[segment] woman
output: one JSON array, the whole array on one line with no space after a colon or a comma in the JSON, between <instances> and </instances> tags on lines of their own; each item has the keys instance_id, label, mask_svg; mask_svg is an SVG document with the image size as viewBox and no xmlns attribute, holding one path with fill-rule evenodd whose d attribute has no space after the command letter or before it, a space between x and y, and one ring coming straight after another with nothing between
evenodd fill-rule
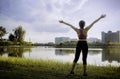
<instances>
[{"instance_id":1,"label":"woman","mask_svg":"<svg viewBox=\"0 0 120 79\"><path fill-rule=\"evenodd\" d=\"M63 21L64 20L60 20L59 22L65 24L69 26L77 33L79 40L76 47L76 51L75 56L72 67L70 74L74 74L74 71L75 67L80 55L81 50L82 51L83 57L82 56L83 64L83 76L87 76L86 68L87 64L87 59L86 61L87 57L88 51L87 39L86 41L87 37L87 34L90 28L97 22L101 19L105 17L107 15L101 15L99 18L94 21L88 26L85 28L84 27L85 25L85 21L81 20L79 23L80 29L79 29L68 23Z\"/></svg>"}]
</instances>

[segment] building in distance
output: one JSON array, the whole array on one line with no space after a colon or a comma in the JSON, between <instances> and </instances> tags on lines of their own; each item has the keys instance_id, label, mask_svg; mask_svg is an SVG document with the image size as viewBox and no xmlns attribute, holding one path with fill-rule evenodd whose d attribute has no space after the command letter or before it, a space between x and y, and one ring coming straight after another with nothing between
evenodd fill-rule
<instances>
[{"instance_id":1,"label":"building in distance","mask_svg":"<svg viewBox=\"0 0 120 79\"><path fill-rule=\"evenodd\" d=\"M120 31L115 32L109 31L107 33L103 32L101 33L102 37L102 41L103 43L110 42L120 42Z\"/></svg>"},{"instance_id":2,"label":"building in distance","mask_svg":"<svg viewBox=\"0 0 120 79\"><path fill-rule=\"evenodd\" d=\"M68 37L56 37L55 40L55 44L59 44L65 42L70 41L70 38Z\"/></svg>"},{"instance_id":3,"label":"building in distance","mask_svg":"<svg viewBox=\"0 0 120 79\"><path fill-rule=\"evenodd\" d=\"M101 40L97 38L91 37L86 40L90 43L95 42L101 42Z\"/></svg>"}]
</instances>

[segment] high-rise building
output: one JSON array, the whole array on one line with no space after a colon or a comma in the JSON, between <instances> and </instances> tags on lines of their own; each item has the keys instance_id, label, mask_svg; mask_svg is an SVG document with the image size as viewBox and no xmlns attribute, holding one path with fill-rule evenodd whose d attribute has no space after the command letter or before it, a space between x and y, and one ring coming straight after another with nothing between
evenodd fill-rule
<instances>
[{"instance_id":1,"label":"high-rise building","mask_svg":"<svg viewBox=\"0 0 120 79\"><path fill-rule=\"evenodd\" d=\"M70 38L68 37L56 37L55 40L55 44L59 44L65 42L70 41Z\"/></svg>"},{"instance_id":2,"label":"high-rise building","mask_svg":"<svg viewBox=\"0 0 120 79\"><path fill-rule=\"evenodd\" d=\"M109 31L107 33L103 32L101 33L102 35L102 41L103 43L110 42L120 42L120 31L115 32Z\"/></svg>"}]
</instances>

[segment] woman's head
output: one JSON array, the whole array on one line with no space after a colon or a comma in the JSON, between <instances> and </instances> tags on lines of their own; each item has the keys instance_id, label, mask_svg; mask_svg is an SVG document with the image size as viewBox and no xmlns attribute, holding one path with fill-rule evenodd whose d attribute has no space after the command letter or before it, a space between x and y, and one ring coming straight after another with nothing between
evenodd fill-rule
<instances>
[{"instance_id":1,"label":"woman's head","mask_svg":"<svg viewBox=\"0 0 120 79\"><path fill-rule=\"evenodd\" d=\"M81 20L79 23L80 28L82 28L83 29L85 25L85 21Z\"/></svg>"}]
</instances>

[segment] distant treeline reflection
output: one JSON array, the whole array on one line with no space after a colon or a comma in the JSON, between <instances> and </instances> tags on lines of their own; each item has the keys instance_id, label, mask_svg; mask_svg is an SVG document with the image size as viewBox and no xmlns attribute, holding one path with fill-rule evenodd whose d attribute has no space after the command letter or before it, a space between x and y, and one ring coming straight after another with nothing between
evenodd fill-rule
<instances>
[{"instance_id":1,"label":"distant treeline reflection","mask_svg":"<svg viewBox=\"0 0 120 79\"><path fill-rule=\"evenodd\" d=\"M55 49L55 54L58 55L65 55L73 53L75 53L75 49ZM100 53L100 50L89 50L89 53L92 54L96 54Z\"/></svg>"},{"instance_id":2,"label":"distant treeline reflection","mask_svg":"<svg viewBox=\"0 0 120 79\"><path fill-rule=\"evenodd\" d=\"M19 47L0 47L0 54L1 56L5 54L9 55L7 56L16 57L23 57L23 53L26 52L31 52L31 48Z\"/></svg>"},{"instance_id":3,"label":"distant treeline reflection","mask_svg":"<svg viewBox=\"0 0 120 79\"><path fill-rule=\"evenodd\" d=\"M115 61L120 62L120 49L118 48L105 48L104 50L103 48L102 55L102 61L106 61L106 60L110 62Z\"/></svg>"}]
</instances>

